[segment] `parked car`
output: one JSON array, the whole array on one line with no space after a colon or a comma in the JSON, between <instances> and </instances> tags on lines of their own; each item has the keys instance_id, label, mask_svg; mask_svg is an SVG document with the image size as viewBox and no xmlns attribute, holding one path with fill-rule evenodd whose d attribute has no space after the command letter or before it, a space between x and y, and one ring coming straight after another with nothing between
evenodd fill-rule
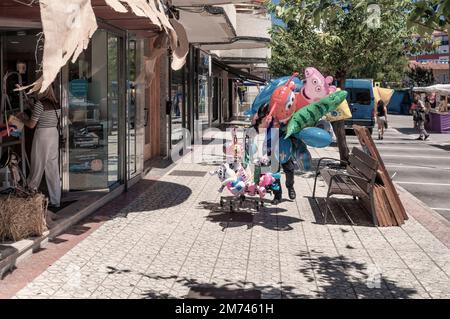
<instances>
[{"instance_id":1,"label":"parked car","mask_svg":"<svg viewBox=\"0 0 450 319\"><path fill-rule=\"evenodd\" d=\"M354 124L367 127L372 134L375 123L375 97L373 89L373 80L365 79L348 79L345 83L345 89L348 93L347 99L352 113L352 118L345 121L346 128L351 129Z\"/></svg>"}]
</instances>

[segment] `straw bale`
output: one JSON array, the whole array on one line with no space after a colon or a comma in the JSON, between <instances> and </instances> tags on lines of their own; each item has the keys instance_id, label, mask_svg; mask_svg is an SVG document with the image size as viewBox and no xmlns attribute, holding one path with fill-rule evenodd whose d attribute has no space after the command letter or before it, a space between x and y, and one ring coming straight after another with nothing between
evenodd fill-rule
<instances>
[{"instance_id":1,"label":"straw bale","mask_svg":"<svg viewBox=\"0 0 450 319\"><path fill-rule=\"evenodd\" d=\"M46 197L42 194L38 193L30 196L4 195L0 196L0 240L10 239L9 240L17 241L34 236L40 236L47 230L46 221L47 205L48 203Z\"/></svg>"}]
</instances>

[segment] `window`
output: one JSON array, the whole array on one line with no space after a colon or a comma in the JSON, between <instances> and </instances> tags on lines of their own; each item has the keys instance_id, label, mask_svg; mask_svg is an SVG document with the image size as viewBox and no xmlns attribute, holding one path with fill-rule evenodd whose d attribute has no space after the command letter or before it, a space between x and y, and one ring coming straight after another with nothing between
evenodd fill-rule
<instances>
[{"instance_id":1,"label":"window","mask_svg":"<svg viewBox=\"0 0 450 319\"><path fill-rule=\"evenodd\" d=\"M371 97L370 90L368 89L360 89L356 88L352 90L351 99L351 103L353 103L365 105L370 105L371 103L372 98Z\"/></svg>"},{"instance_id":2,"label":"window","mask_svg":"<svg viewBox=\"0 0 450 319\"><path fill-rule=\"evenodd\" d=\"M119 38L103 30L97 30L93 36L88 48L80 54L75 63L69 63L68 70L68 91L69 107L68 111L69 127L69 191L80 191L109 188L119 180L119 142L118 133L119 95Z\"/></svg>"}]
</instances>

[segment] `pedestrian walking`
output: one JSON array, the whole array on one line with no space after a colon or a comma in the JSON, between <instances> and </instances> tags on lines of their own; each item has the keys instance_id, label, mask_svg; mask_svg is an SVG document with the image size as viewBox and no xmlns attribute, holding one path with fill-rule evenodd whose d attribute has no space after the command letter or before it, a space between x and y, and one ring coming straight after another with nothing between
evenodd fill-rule
<instances>
[{"instance_id":1,"label":"pedestrian walking","mask_svg":"<svg viewBox=\"0 0 450 319\"><path fill-rule=\"evenodd\" d=\"M413 114L413 118L415 125L415 127L419 133L419 137L415 140L427 140L430 136L425 129L426 115L426 109L424 104L417 95L415 98L415 102L417 106Z\"/></svg>"},{"instance_id":2,"label":"pedestrian walking","mask_svg":"<svg viewBox=\"0 0 450 319\"><path fill-rule=\"evenodd\" d=\"M381 100L380 100L377 105L377 114L376 119L377 117L378 131L378 139L383 141L385 128L387 128L387 109L385 103Z\"/></svg>"}]
</instances>

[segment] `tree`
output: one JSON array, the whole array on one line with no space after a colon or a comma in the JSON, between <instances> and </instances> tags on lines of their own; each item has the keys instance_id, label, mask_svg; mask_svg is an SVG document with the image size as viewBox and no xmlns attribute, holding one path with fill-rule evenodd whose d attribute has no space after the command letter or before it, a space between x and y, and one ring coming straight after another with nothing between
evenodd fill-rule
<instances>
[{"instance_id":1,"label":"tree","mask_svg":"<svg viewBox=\"0 0 450 319\"><path fill-rule=\"evenodd\" d=\"M271 31L272 58L269 62L271 70L274 75L285 75L302 69L307 66L314 66L327 74L334 75L341 86L347 77L355 77L373 78L374 80L392 82L401 80L407 61L404 48L413 30L407 28L408 11L412 9L411 0L392 1L388 0L381 0L375 5L367 0L281 0L278 5L268 4L269 10L284 22L283 26L274 25Z\"/></svg>"},{"instance_id":2,"label":"tree","mask_svg":"<svg viewBox=\"0 0 450 319\"><path fill-rule=\"evenodd\" d=\"M432 70L428 69L418 66L411 66L407 73L407 76L409 80L410 81L409 86L417 86L421 87L428 86L434 84L434 76Z\"/></svg>"},{"instance_id":3,"label":"tree","mask_svg":"<svg viewBox=\"0 0 450 319\"><path fill-rule=\"evenodd\" d=\"M412 0L380 0L375 4L368 0L280 0L279 4L268 3L268 8L275 16L283 21L285 25L274 25L271 30L271 41L272 57L269 62L270 69L274 75L285 75L302 70L308 66L314 66L325 74L334 76L337 80L339 85L343 86L347 78L372 78L377 81L394 82L399 81L403 77L407 62L405 51L405 44L409 41L413 30L407 27L408 12L412 11ZM348 160L348 148L346 142L344 121L338 121L332 123L337 139L341 160Z\"/></svg>"},{"instance_id":4,"label":"tree","mask_svg":"<svg viewBox=\"0 0 450 319\"><path fill-rule=\"evenodd\" d=\"M435 31L447 32L450 38L450 0L416 0L413 5L413 8L410 13L408 19L408 26L410 27L417 28L418 32L423 35L426 34L431 34Z\"/></svg>"}]
</instances>

